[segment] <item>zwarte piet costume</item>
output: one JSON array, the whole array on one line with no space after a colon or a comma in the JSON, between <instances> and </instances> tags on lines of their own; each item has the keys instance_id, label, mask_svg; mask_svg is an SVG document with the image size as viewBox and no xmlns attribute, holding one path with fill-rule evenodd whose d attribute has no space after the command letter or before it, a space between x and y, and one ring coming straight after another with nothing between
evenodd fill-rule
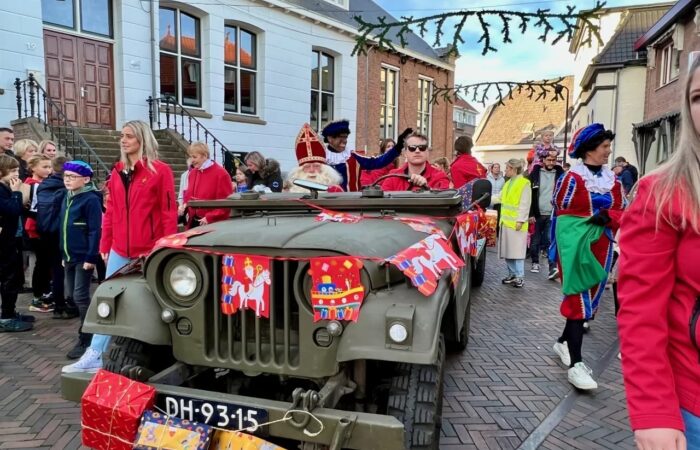
<instances>
[{"instance_id":1,"label":"zwarte piet costume","mask_svg":"<svg viewBox=\"0 0 700 450\"><path fill-rule=\"evenodd\" d=\"M611 170L607 166L597 167L581 163L576 165L557 182L554 195L555 220L552 225L553 235L562 278L562 291L564 296L560 309L562 315L568 319L590 319L596 313L612 264L614 236L618 228L624 204L624 198L621 185ZM593 124L581 130L574 138L573 148L569 155L573 158L583 157L581 150L587 142L606 130L599 124Z\"/></svg>"},{"instance_id":2,"label":"zwarte piet costume","mask_svg":"<svg viewBox=\"0 0 700 450\"><path fill-rule=\"evenodd\" d=\"M341 174L343 179L342 188L346 191L359 191L361 187L360 179L362 170L371 170L380 169L390 164L400 155L401 149L398 145L381 155L376 157L371 157L363 156L347 148L342 152L334 149L329 143L326 152L327 163L334 169ZM320 133L324 136L324 140L328 144L328 138L338 136L344 134L350 135L349 121L345 120L340 120L329 123Z\"/></svg>"}]
</instances>

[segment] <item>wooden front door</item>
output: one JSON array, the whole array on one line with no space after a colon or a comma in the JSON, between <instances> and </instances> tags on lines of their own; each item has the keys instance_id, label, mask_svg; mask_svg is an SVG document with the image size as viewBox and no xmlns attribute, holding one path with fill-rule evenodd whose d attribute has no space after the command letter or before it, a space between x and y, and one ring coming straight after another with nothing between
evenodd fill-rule
<instances>
[{"instance_id":1,"label":"wooden front door","mask_svg":"<svg viewBox=\"0 0 700 450\"><path fill-rule=\"evenodd\" d=\"M46 89L51 99L59 105L68 119L75 126L114 129L114 81L112 65L112 44L49 30L44 30L44 41L46 68Z\"/></svg>"}]
</instances>

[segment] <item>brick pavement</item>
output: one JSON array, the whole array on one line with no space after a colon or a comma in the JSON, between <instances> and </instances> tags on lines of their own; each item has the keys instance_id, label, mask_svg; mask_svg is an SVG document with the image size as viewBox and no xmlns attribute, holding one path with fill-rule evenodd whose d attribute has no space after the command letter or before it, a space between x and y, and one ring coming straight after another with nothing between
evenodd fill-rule
<instances>
[{"instance_id":1,"label":"brick pavement","mask_svg":"<svg viewBox=\"0 0 700 450\"><path fill-rule=\"evenodd\" d=\"M594 368L600 360L609 361L601 375L595 371L600 388L593 394L576 394L566 380L566 372L550 349L564 324L558 312L559 297L558 284L547 281L544 272L538 275L527 273L525 289L520 290L500 284L504 265L490 251L486 283L479 289L474 291L470 343L465 353L449 355L446 373L441 449L509 449L524 448L567 449L634 449L628 425L617 350L615 328L610 296L604 300L598 317L584 340L584 359ZM56 321L38 313L39 319L33 333L0 335L0 449L80 449L80 418L78 406L60 398L59 368L66 363L64 356L74 343L77 321ZM29 298L25 294L19 304L26 306Z\"/></svg>"}]
</instances>

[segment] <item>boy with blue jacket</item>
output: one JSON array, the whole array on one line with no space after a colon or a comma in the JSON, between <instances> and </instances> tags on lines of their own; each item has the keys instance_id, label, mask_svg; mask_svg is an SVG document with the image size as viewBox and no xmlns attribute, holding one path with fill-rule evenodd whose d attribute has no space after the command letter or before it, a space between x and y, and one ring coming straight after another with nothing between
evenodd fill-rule
<instances>
[{"instance_id":1,"label":"boy with blue jacket","mask_svg":"<svg viewBox=\"0 0 700 450\"><path fill-rule=\"evenodd\" d=\"M99 257L99 245L101 234L102 212L102 201L101 194L91 181L94 172L88 163L77 160L64 163L63 178L67 193L61 207L60 222L60 245L65 274L65 297L73 299L79 310L81 322L78 343L66 356L70 359L80 358L90 344L92 336L82 332L82 327L90 301L90 286L92 275Z\"/></svg>"}]
</instances>

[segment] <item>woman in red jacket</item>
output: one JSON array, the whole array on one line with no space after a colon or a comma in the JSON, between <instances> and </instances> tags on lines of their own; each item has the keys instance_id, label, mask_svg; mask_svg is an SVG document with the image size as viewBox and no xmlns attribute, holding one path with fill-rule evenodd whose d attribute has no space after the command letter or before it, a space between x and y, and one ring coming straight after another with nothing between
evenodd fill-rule
<instances>
[{"instance_id":1,"label":"woman in red jacket","mask_svg":"<svg viewBox=\"0 0 700 450\"><path fill-rule=\"evenodd\" d=\"M173 173L167 164L158 160L158 143L148 124L142 121L130 121L124 125L121 134L121 158L114 166L106 186L109 193L106 204L106 211L103 217L100 252L107 265L106 273L108 277L130 262L148 254L153 248L157 240L166 235L177 232L177 209ZM63 367L63 373L78 372L93 372L102 367L102 354L107 351L110 340L108 336L94 334L89 348L76 363Z\"/></svg>"},{"instance_id":2,"label":"woman in red jacket","mask_svg":"<svg viewBox=\"0 0 700 450\"><path fill-rule=\"evenodd\" d=\"M618 284L620 307L618 319L624 377L630 420L638 447L642 449L684 449L700 448L700 346L700 263L700 110L700 59L696 59L690 70L681 109L680 141L669 161L640 181L637 195L622 220L620 236L621 251Z\"/></svg>"},{"instance_id":3,"label":"woman in red jacket","mask_svg":"<svg viewBox=\"0 0 700 450\"><path fill-rule=\"evenodd\" d=\"M188 228L200 225L204 225L226 219L230 214L230 208L216 209L188 208L188 203L192 200L206 200L225 199L233 193L233 186L231 178L226 170L211 159L208 146L201 142L196 142L190 145L188 152L193 166L188 175L188 183L184 195L184 204L188 211Z\"/></svg>"}]
</instances>

